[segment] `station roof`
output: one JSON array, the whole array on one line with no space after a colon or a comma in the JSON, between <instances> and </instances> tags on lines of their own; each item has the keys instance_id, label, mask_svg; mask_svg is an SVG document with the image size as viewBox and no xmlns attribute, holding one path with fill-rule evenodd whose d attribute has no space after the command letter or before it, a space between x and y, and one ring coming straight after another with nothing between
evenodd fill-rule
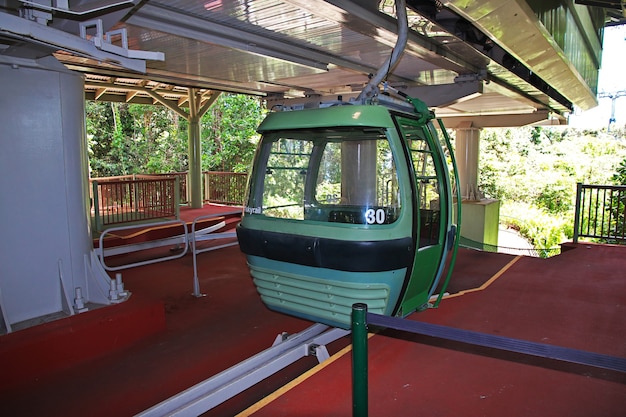
<instances>
[{"instance_id":1,"label":"station roof","mask_svg":"<svg viewBox=\"0 0 626 417\"><path fill-rule=\"evenodd\" d=\"M342 96L347 99L357 94L390 54L397 37L394 1L302 0L181 0L165 1L77 0L53 1L54 7L34 5L41 2L6 0L0 12L0 55L39 56L51 52L68 68L86 73L86 98L144 103L155 102L155 93L164 100L182 105L189 99L189 88L194 88L195 94L210 96L211 91L245 93L265 98L268 102ZM574 106L586 109L597 105L595 91L568 59L533 11L532 0L491 0L479 3L460 0L408 0L407 7L410 31L407 46L400 62L387 79L389 84L423 100L441 116L462 122L471 119L476 126L519 125L534 123L563 123L567 114ZM623 13L623 2L577 1L571 10L579 28L593 28L593 11L600 7L610 19L619 21ZM586 51L601 51L601 33L586 36ZM96 45L96 51L75 41L57 40L59 33L79 35L79 40ZM13 21L28 14L32 14L27 24ZM599 52L591 58L597 72Z\"/></svg>"}]
</instances>

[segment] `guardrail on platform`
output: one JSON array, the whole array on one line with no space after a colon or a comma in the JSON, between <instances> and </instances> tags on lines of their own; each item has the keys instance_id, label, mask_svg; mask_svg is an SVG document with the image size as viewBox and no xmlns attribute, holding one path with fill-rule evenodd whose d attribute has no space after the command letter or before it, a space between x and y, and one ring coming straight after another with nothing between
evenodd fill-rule
<instances>
[{"instance_id":1,"label":"guardrail on platform","mask_svg":"<svg viewBox=\"0 0 626 417\"><path fill-rule=\"evenodd\" d=\"M213 203L242 206L244 202L247 178L247 173L223 172L208 171L203 173L204 177L205 193L204 197L206 201Z\"/></svg>"},{"instance_id":2,"label":"guardrail on platform","mask_svg":"<svg viewBox=\"0 0 626 417\"><path fill-rule=\"evenodd\" d=\"M602 240L606 243L626 244L626 226L625 222L626 212L626 186L620 185L590 185L578 183L577 187L573 241L577 244L579 237L585 237Z\"/></svg>"},{"instance_id":3,"label":"guardrail on platform","mask_svg":"<svg viewBox=\"0 0 626 417\"><path fill-rule=\"evenodd\" d=\"M109 228L103 232L99 239L99 247L94 249L104 269L108 271L117 271L133 267L146 265L158 262L175 259L185 256L188 250L188 235L186 223L180 220L174 220L162 222L154 223L152 227L180 226L181 234L157 240L113 247L109 248L105 247L105 238L117 232L136 229L135 225ZM180 251L173 252L165 256L160 256L156 258L114 266L107 265L106 261L106 257L124 254L161 247L170 246L180 248Z\"/></svg>"},{"instance_id":4,"label":"guardrail on platform","mask_svg":"<svg viewBox=\"0 0 626 417\"><path fill-rule=\"evenodd\" d=\"M125 178L119 179L114 177L102 179L92 179L92 210L94 217L94 228L98 231L102 231L105 226L135 223L160 219L179 218L179 178L175 177L142 176L141 179L129 179Z\"/></svg>"}]
</instances>

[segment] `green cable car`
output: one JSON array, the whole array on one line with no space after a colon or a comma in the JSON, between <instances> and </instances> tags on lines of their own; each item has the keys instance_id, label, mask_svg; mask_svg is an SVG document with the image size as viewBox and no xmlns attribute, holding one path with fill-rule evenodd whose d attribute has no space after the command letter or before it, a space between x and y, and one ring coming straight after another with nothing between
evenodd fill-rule
<instances>
[{"instance_id":1,"label":"green cable car","mask_svg":"<svg viewBox=\"0 0 626 417\"><path fill-rule=\"evenodd\" d=\"M453 223L460 220L460 198L456 195L456 213L448 165L453 166L454 178L458 178L449 140L442 124L433 123L434 116L421 101L408 98L406 102L381 95L366 105L351 105L339 102L324 108L270 113L257 130L262 134L253 165L244 214L237 231L241 251L245 253L254 282L264 304L272 310L337 327L349 328L352 303L366 303L370 312L387 315L402 316L428 307L436 289L443 295L455 259L459 228ZM440 281L447 264L448 277Z\"/></svg>"}]
</instances>

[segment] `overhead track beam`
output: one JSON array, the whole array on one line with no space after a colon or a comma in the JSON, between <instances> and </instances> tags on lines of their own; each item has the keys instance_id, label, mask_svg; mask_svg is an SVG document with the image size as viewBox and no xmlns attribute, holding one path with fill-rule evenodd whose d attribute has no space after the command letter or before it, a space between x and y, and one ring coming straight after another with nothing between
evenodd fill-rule
<instances>
[{"instance_id":1,"label":"overhead track beam","mask_svg":"<svg viewBox=\"0 0 626 417\"><path fill-rule=\"evenodd\" d=\"M320 70L327 71L330 62L340 66L368 74L373 68L360 63L322 52L317 50L281 40L274 39L227 25L215 20L203 19L178 12L162 6L147 3L128 19L128 24L144 27L175 35L189 38L246 52L274 58Z\"/></svg>"},{"instance_id":2,"label":"overhead track beam","mask_svg":"<svg viewBox=\"0 0 626 417\"><path fill-rule=\"evenodd\" d=\"M555 115L547 110L539 110L531 113L513 114L487 114L464 116L458 116L448 117L442 114L441 118L446 126L451 129L464 126L470 123L473 128L489 128L512 127L524 126L536 124L547 125L558 125L565 124L565 119L561 117L555 117Z\"/></svg>"},{"instance_id":3,"label":"overhead track beam","mask_svg":"<svg viewBox=\"0 0 626 417\"><path fill-rule=\"evenodd\" d=\"M597 99L583 78L573 66L552 36L541 23L538 18L525 0L490 0L488 3L464 0L447 0L442 2L444 6L449 8L472 23L490 38L572 102L584 110L597 106ZM511 22L524 22L523 27L519 23L512 26Z\"/></svg>"},{"instance_id":4,"label":"overhead track beam","mask_svg":"<svg viewBox=\"0 0 626 417\"><path fill-rule=\"evenodd\" d=\"M368 9L356 2L340 0L285 0L286 2L346 27L354 31L361 33L393 48L397 38L397 22L392 18L380 12ZM479 72L481 69L446 50L428 38L417 34L413 31L409 31L405 53L427 61L441 68L457 72Z\"/></svg>"}]
</instances>

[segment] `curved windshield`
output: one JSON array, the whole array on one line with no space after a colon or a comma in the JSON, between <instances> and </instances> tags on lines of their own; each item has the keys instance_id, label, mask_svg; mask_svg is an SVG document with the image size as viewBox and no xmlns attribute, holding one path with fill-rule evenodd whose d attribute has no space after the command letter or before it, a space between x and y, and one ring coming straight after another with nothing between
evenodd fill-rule
<instances>
[{"instance_id":1,"label":"curved windshield","mask_svg":"<svg viewBox=\"0 0 626 417\"><path fill-rule=\"evenodd\" d=\"M316 129L269 133L264 136L258 153L250 198L246 210L247 214L261 214L267 217L358 224L387 224L396 220L400 212L400 203L397 172L391 148L383 129L360 129Z\"/></svg>"}]
</instances>

